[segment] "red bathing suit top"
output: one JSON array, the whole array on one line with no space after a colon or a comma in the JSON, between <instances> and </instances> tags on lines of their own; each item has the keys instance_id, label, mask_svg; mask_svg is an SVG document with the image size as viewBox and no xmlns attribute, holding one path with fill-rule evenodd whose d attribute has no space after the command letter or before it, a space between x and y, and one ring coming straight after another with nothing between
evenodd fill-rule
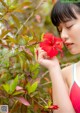
<instances>
[{"instance_id":1,"label":"red bathing suit top","mask_svg":"<svg viewBox=\"0 0 80 113\"><path fill-rule=\"evenodd\" d=\"M78 81L76 77L76 64L74 64L73 67L73 82L70 92L70 97L71 101L76 113L80 113L80 84L79 86L80 82L79 84Z\"/></svg>"}]
</instances>

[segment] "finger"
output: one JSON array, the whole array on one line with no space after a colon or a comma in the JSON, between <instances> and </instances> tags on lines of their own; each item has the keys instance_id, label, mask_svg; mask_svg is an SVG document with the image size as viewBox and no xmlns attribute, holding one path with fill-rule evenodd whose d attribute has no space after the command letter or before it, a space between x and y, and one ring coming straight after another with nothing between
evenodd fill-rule
<instances>
[{"instance_id":1,"label":"finger","mask_svg":"<svg viewBox=\"0 0 80 113\"><path fill-rule=\"evenodd\" d=\"M38 50L38 55L40 52L44 52L44 55L43 55L45 59L50 59L50 57L46 54L48 53L40 48L38 48L39 52Z\"/></svg>"},{"instance_id":2,"label":"finger","mask_svg":"<svg viewBox=\"0 0 80 113\"><path fill-rule=\"evenodd\" d=\"M45 51L43 50L39 50L38 55L38 61L43 60L45 59L47 55Z\"/></svg>"},{"instance_id":3,"label":"finger","mask_svg":"<svg viewBox=\"0 0 80 113\"><path fill-rule=\"evenodd\" d=\"M38 54L42 53L40 52L43 51L39 46L38 48L34 48L35 59L37 62L38 58Z\"/></svg>"}]
</instances>

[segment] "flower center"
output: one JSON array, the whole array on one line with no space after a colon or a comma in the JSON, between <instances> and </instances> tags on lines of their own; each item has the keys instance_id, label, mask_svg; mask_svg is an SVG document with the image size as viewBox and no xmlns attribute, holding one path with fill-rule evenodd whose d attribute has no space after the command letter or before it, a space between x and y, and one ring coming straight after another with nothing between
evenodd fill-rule
<instances>
[{"instance_id":1,"label":"flower center","mask_svg":"<svg viewBox=\"0 0 80 113\"><path fill-rule=\"evenodd\" d=\"M52 47L54 45L54 41L52 40L50 44Z\"/></svg>"}]
</instances>

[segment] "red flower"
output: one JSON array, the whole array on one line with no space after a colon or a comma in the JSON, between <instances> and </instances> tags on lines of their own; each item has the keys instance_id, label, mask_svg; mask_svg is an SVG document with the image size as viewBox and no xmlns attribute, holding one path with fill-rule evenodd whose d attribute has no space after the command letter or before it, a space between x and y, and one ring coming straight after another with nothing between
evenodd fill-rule
<instances>
[{"instance_id":1,"label":"red flower","mask_svg":"<svg viewBox=\"0 0 80 113\"><path fill-rule=\"evenodd\" d=\"M52 105L47 109L52 109L57 110L59 107L56 105Z\"/></svg>"},{"instance_id":2,"label":"red flower","mask_svg":"<svg viewBox=\"0 0 80 113\"><path fill-rule=\"evenodd\" d=\"M58 37L56 37L52 34L51 33L47 33L43 35L43 42L40 42L40 46L43 50L47 52L47 54L51 59L54 55L55 57L60 51L62 54L63 50L62 52L63 44L62 39Z\"/></svg>"}]
</instances>

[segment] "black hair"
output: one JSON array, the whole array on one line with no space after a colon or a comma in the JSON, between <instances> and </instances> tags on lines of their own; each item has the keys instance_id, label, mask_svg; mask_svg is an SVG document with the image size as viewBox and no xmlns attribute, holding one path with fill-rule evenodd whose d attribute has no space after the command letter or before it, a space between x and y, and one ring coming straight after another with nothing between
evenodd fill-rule
<instances>
[{"instance_id":1,"label":"black hair","mask_svg":"<svg viewBox=\"0 0 80 113\"><path fill-rule=\"evenodd\" d=\"M62 22L65 22L69 20L75 18L73 19L77 19L76 15L75 14L76 11L78 13L80 14L80 2L76 3L63 3L59 1L61 0L57 1L55 5L54 5L52 10L51 13L51 19L52 23L56 26L60 26L58 25ZM74 12L74 11L75 11L75 12Z\"/></svg>"}]
</instances>

